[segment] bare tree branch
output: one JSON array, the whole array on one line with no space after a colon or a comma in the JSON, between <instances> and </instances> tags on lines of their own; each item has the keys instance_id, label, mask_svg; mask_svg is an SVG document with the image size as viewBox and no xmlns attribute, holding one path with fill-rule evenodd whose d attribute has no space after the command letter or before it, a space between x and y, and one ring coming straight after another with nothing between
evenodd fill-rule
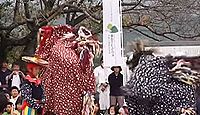
<instances>
[{"instance_id":1,"label":"bare tree branch","mask_svg":"<svg viewBox=\"0 0 200 115\"><path fill-rule=\"evenodd\" d=\"M83 4L84 0L80 0L77 5L77 6L81 6L79 5Z\"/></svg>"},{"instance_id":2,"label":"bare tree branch","mask_svg":"<svg viewBox=\"0 0 200 115\"><path fill-rule=\"evenodd\" d=\"M135 9L140 3L141 5L142 0L139 0L138 3L135 4L134 2L135 5L128 3L130 4L126 3L127 4L123 3L122 2L122 6L125 5L123 6L127 6L131 5L132 7L124 10L121 12L124 12L129 11Z\"/></svg>"},{"instance_id":3,"label":"bare tree branch","mask_svg":"<svg viewBox=\"0 0 200 115\"><path fill-rule=\"evenodd\" d=\"M81 9L71 8L66 9L68 10L65 9L60 13L65 14L73 12L82 13L82 10Z\"/></svg>"},{"instance_id":4,"label":"bare tree branch","mask_svg":"<svg viewBox=\"0 0 200 115\"><path fill-rule=\"evenodd\" d=\"M82 9L81 9L84 14L88 16L88 18L95 22L101 24L99 23L103 20L102 19L98 19L98 18L94 16L96 15L90 14L95 12L102 9L98 9L102 7L98 7L93 9L94 8L87 9L86 6L83 6Z\"/></svg>"},{"instance_id":5,"label":"bare tree branch","mask_svg":"<svg viewBox=\"0 0 200 115\"><path fill-rule=\"evenodd\" d=\"M97 17L91 16L93 15L88 12L90 11L84 10L83 11L88 17L88 18L97 23L100 23L102 21L96 18Z\"/></svg>"},{"instance_id":6,"label":"bare tree branch","mask_svg":"<svg viewBox=\"0 0 200 115\"><path fill-rule=\"evenodd\" d=\"M157 33L157 32L152 30L152 29L145 25L137 24L133 24L132 26L128 26L128 28L130 28L148 37L154 40L159 41L161 41L143 32L135 27L131 27L134 25L135 26L139 26L147 28L149 31L156 35L165 37L166 38L172 41L176 41L175 40L167 36L163 33L161 34L162 33ZM126 25L126 27L127 27L127 26Z\"/></svg>"},{"instance_id":7,"label":"bare tree branch","mask_svg":"<svg viewBox=\"0 0 200 115\"><path fill-rule=\"evenodd\" d=\"M29 42L34 38L32 37L38 33L36 32L30 32L28 35L22 38L15 38L8 41L10 42L6 42L6 45L11 46L20 46L28 43Z\"/></svg>"},{"instance_id":8,"label":"bare tree branch","mask_svg":"<svg viewBox=\"0 0 200 115\"><path fill-rule=\"evenodd\" d=\"M25 16L27 23L27 28L28 26L29 30L34 31L35 29L35 25L36 27L35 23L35 19L31 17L31 14L29 10L30 10L29 7L29 2L28 1L24 1L24 10ZM28 20L32 20L33 21L28 21Z\"/></svg>"},{"instance_id":9,"label":"bare tree branch","mask_svg":"<svg viewBox=\"0 0 200 115\"><path fill-rule=\"evenodd\" d=\"M45 14L46 13L50 12L53 8L53 7L55 4L56 0L42 0L44 4L45 8L44 9Z\"/></svg>"},{"instance_id":10,"label":"bare tree branch","mask_svg":"<svg viewBox=\"0 0 200 115\"><path fill-rule=\"evenodd\" d=\"M136 27L132 27L135 26L139 26L147 28L150 32L154 33L155 35L162 36L170 40L175 41L175 39L173 39L167 36L168 35L175 35L181 38L184 38L189 39L187 38L193 39L197 37L200 37L200 34L195 35L191 36L184 36L180 35L175 32L167 32L159 33L153 30L147 26L145 25L136 24L132 24L132 26L125 26L124 27L133 29L138 32L148 37L154 39L152 37L146 34L140 30L135 28Z\"/></svg>"},{"instance_id":11,"label":"bare tree branch","mask_svg":"<svg viewBox=\"0 0 200 115\"><path fill-rule=\"evenodd\" d=\"M67 6L66 4L62 4L58 9L54 10L55 12L48 17L47 19L40 23L39 22L39 26L45 25L44 24L49 22L53 19L58 15L60 14L63 9Z\"/></svg>"},{"instance_id":12,"label":"bare tree branch","mask_svg":"<svg viewBox=\"0 0 200 115\"><path fill-rule=\"evenodd\" d=\"M5 40L8 45L24 45L23 43L28 44L31 40L33 44L35 37L35 32L37 32L39 27L49 24L54 20L61 16L65 16L66 20L66 24L70 24L74 25L87 23L89 27L94 29L97 32L102 32L102 4L101 0L93 2L88 2L88 0L37 0L37 2L33 0L19 0L15 0L15 2L11 2L5 3L5 9L1 10L0 15L2 20L0 22L0 41L4 46L0 46L0 48L3 52L6 48ZM200 38L200 21L200 0L131 0L122 2L123 16L123 20L124 28L130 28L135 31L156 41L161 41L161 37L162 38L171 40L171 41L178 40L196 40ZM28 27L30 31L24 32L23 34L19 35L16 34L18 30L22 27ZM146 30L148 30L151 34L141 30L140 27ZM145 22L142 18L148 15L148 18ZM19 2L23 1L23 5ZM160 37L160 38L155 38L155 36ZM17 37L19 36L26 36L24 37ZM20 42L17 40L23 40ZM15 40L17 38L21 39Z\"/></svg>"},{"instance_id":13,"label":"bare tree branch","mask_svg":"<svg viewBox=\"0 0 200 115\"><path fill-rule=\"evenodd\" d=\"M66 12L69 10L63 12L66 13L66 18L65 16L66 22L66 24L70 24L70 12Z\"/></svg>"},{"instance_id":14,"label":"bare tree branch","mask_svg":"<svg viewBox=\"0 0 200 115\"><path fill-rule=\"evenodd\" d=\"M25 1L24 3L24 7L25 15L27 19L30 19L31 17L29 10L29 6L28 2Z\"/></svg>"},{"instance_id":15,"label":"bare tree branch","mask_svg":"<svg viewBox=\"0 0 200 115\"><path fill-rule=\"evenodd\" d=\"M135 28L131 28L134 30L147 37L152 39L156 41L162 41L158 39L156 39L156 38L149 35L143 32L142 31Z\"/></svg>"},{"instance_id":16,"label":"bare tree branch","mask_svg":"<svg viewBox=\"0 0 200 115\"><path fill-rule=\"evenodd\" d=\"M13 20L17 22L19 21L20 15L19 10L20 4L20 0L16 0L15 6L14 9L14 16Z\"/></svg>"},{"instance_id":17,"label":"bare tree branch","mask_svg":"<svg viewBox=\"0 0 200 115\"><path fill-rule=\"evenodd\" d=\"M84 14L83 14L79 16L74 20L74 25L76 25L80 22L87 18L88 16Z\"/></svg>"},{"instance_id":18,"label":"bare tree branch","mask_svg":"<svg viewBox=\"0 0 200 115\"><path fill-rule=\"evenodd\" d=\"M8 26L4 26L2 25L0 26L0 30L10 30L8 31L12 30L17 27L21 25L26 24L26 22L24 20L23 22L15 23L13 23Z\"/></svg>"},{"instance_id":19,"label":"bare tree branch","mask_svg":"<svg viewBox=\"0 0 200 115\"><path fill-rule=\"evenodd\" d=\"M200 34L195 35L191 36L184 36L180 35L175 32L166 32L159 34L162 35L173 34L181 38L184 38L189 39L187 38L192 39L199 37L200 37Z\"/></svg>"},{"instance_id":20,"label":"bare tree branch","mask_svg":"<svg viewBox=\"0 0 200 115\"><path fill-rule=\"evenodd\" d=\"M122 2L122 6L135 6L139 3L138 2L134 2L128 3ZM142 0L140 0L140 1L141 1Z\"/></svg>"},{"instance_id":21,"label":"bare tree branch","mask_svg":"<svg viewBox=\"0 0 200 115\"><path fill-rule=\"evenodd\" d=\"M59 8L52 10L54 11L51 11L55 13L50 14L50 16L45 20L41 23L40 22L39 26L43 25L43 24L48 22L51 21L51 20L62 12L64 8L68 7L69 8L76 9L76 10L81 12L85 14L86 16L92 20L97 23L100 23L101 21L102 20L98 19L88 12L91 12L86 9L88 8L82 8L75 5L69 4L70 3L66 3L62 4ZM75 21L76 19L75 18L75 14L74 17ZM95 10L94 12L98 10L99 9ZM65 10L63 11L67 11L69 10ZM68 18L70 18L69 16Z\"/></svg>"},{"instance_id":22,"label":"bare tree branch","mask_svg":"<svg viewBox=\"0 0 200 115\"><path fill-rule=\"evenodd\" d=\"M40 6L42 11L43 11L43 7L42 0L39 0Z\"/></svg>"}]
</instances>

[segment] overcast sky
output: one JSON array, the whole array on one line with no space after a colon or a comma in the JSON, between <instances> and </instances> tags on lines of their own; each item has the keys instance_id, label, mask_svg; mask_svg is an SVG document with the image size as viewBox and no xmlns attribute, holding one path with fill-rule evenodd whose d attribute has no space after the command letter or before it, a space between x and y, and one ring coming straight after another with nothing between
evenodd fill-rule
<instances>
[{"instance_id":1,"label":"overcast sky","mask_svg":"<svg viewBox=\"0 0 200 115\"><path fill-rule=\"evenodd\" d=\"M0 4L1 3L5 1L7 0L0 0Z\"/></svg>"}]
</instances>

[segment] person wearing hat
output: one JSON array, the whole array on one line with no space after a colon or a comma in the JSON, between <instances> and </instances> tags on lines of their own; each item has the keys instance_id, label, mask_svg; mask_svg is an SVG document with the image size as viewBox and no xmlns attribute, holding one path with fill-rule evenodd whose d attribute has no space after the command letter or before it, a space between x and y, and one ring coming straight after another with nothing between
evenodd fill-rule
<instances>
[{"instance_id":1,"label":"person wearing hat","mask_svg":"<svg viewBox=\"0 0 200 115\"><path fill-rule=\"evenodd\" d=\"M47 64L45 61L35 57L22 57L22 61L23 60L29 63L27 63L27 68L28 72L26 77L25 78L24 82L22 83L21 90L21 94L23 98L22 111L23 115L42 115L43 113L43 107L45 100L44 92L43 87L41 83L41 81L39 77L40 70L42 65Z\"/></svg>"},{"instance_id":2,"label":"person wearing hat","mask_svg":"<svg viewBox=\"0 0 200 115\"><path fill-rule=\"evenodd\" d=\"M109 75L108 79L110 87L110 105L119 105L117 106L122 107L124 103L124 97L120 88L122 85L123 87L123 75L120 73L122 70L121 66L114 66L110 68L112 69L110 70L114 71Z\"/></svg>"}]
</instances>

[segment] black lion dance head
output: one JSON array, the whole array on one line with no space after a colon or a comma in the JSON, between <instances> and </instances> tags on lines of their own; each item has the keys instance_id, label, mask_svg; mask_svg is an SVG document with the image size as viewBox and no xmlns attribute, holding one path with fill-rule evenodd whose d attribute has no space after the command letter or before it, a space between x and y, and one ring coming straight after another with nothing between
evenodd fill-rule
<instances>
[{"instance_id":1,"label":"black lion dance head","mask_svg":"<svg viewBox=\"0 0 200 115\"><path fill-rule=\"evenodd\" d=\"M180 63L180 59L174 58L173 55L170 59L169 57L155 56L153 54L155 50L145 50L143 43L141 41L136 43L135 42L135 47L133 52L127 60L127 64L128 64L133 73L130 79L127 83L122 89L126 97L126 101L129 108L129 110L132 115L177 115L182 114L187 115L185 114L191 115L195 114L195 91L199 77L198 72L190 68L190 64L182 59L181 66Z\"/></svg>"}]
</instances>

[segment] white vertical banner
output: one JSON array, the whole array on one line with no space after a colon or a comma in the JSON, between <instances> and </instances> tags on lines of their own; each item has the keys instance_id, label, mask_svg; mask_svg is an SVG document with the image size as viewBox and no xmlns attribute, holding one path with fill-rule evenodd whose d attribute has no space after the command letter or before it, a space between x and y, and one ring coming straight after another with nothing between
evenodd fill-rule
<instances>
[{"instance_id":1,"label":"white vertical banner","mask_svg":"<svg viewBox=\"0 0 200 115\"><path fill-rule=\"evenodd\" d=\"M123 65L123 42L122 23L122 15L121 4L121 0L103 0L103 54L104 66L110 67L113 66L119 66Z\"/></svg>"}]
</instances>

